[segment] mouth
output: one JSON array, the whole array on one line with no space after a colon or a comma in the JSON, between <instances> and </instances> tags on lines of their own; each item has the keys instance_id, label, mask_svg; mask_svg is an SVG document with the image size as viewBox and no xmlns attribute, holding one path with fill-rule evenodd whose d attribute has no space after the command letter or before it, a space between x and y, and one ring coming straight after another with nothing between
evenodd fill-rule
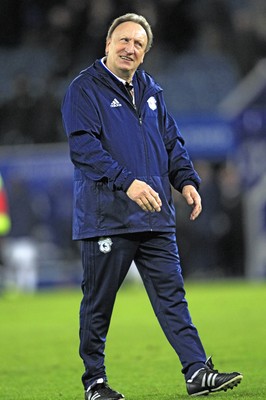
<instances>
[{"instance_id":1,"label":"mouth","mask_svg":"<svg viewBox=\"0 0 266 400\"><path fill-rule=\"evenodd\" d=\"M125 56L120 56L121 59L125 61L131 62L134 61L131 57Z\"/></svg>"}]
</instances>

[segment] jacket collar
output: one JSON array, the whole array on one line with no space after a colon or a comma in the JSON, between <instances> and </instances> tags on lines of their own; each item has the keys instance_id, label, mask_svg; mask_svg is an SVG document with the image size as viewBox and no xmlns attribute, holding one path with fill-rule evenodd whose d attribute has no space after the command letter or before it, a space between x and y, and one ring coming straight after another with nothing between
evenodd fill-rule
<instances>
[{"instance_id":1,"label":"jacket collar","mask_svg":"<svg viewBox=\"0 0 266 400\"><path fill-rule=\"evenodd\" d=\"M157 93L162 91L162 89L154 80L148 73L141 69L137 69L133 77L134 92L137 106L141 104L143 101L147 101L149 97L153 96ZM102 64L101 59L98 59L88 68L81 72L82 75L87 73L95 79L100 80L104 84L114 90L118 90L120 94L122 94L127 98L128 98L123 87L123 83L120 81L110 72Z\"/></svg>"},{"instance_id":2,"label":"jacket collar","mask_svg":"<svg viewBox=\"0 0 266 400\"><path fill-rule=\"evenodd\" d=\"M107 85L113 84L114 80L116 83L120 81L106 68L102 64L101 59L99 59L94 62L94 64L85 71L88 72L96 78L105 81ZM151 76L141 69L137 69L133 77L134 89L136 84L144 89L149 89L154 88L155 92L163 90L154 80Z\"/></svg>"},{"instance_id":3,"label":"jacket collar","mask_svg":"<svg viewBox=\"0 0 266 400\"><path fill-rule=\"evenodd\" d=\"M116 75L107 67L105 63L106 57L103 57L100 61L102 65L109 73L109 74L114 76L117 80L121 82L125 85L127 81L126 80L121 78ZM132 82L131 80L130 84Z\"/></svg>"}]
</instances>

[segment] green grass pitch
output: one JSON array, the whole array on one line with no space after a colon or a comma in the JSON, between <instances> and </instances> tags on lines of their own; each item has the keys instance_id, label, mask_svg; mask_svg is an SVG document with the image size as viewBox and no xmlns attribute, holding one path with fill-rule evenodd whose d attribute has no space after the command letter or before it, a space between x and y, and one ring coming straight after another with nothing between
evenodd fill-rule
<instances>
[{"instance_id":1,"label":"green grass pitch","mask_svg":"<svg viewBox=\"0 0 266 400\"><path fill-rule=\"evenodd\" d=\"M80 377L84 367L78 355L78 313L81 294L78 289L42 292L32 295L18 295L4 294L0 299L0 400L76 400L84 398ZM198 329L208 355L212 355L215 367L222 371L238 370L244 374L244 378L240 386L231 391L217 393L208 397L218 399L251 399L262 400L266 399L266 283L230 282L186 282L187 298L193 321ZM132 285L126 284L119 292L109 332L106 353L106 362L110 385L125 394L127 400L151 400L188 399L179 361L164 336L155 317L143 288L138 284Z\"/></svg>"}]
</instances>

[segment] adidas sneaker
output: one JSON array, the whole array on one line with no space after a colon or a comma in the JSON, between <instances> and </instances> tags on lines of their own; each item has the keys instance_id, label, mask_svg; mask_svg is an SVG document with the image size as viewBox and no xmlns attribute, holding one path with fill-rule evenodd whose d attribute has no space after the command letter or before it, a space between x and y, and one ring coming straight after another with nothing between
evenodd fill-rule
<instances>
[{"instance_id":1,"label":"adidas sneaker","mask_svg":"<svg viewBox=\"0 0 266 400\"><path fill-rule=\"evenodd\" d=\"M120 400L124 399L124 395L110 388L107 383L102 379L98 379L93 385L89 387L85 393L85 400Z\"/></svg>"},{"instance_id":2,"label":"adidas sneaker","mask_svg":"<svg viewBox=\"0 0 266 400\"><path fill-rule=\"evenodd\" d=\"M187 380L186 385L188 394L192 396L206 395L213 392L224 391L228 389L232 389L240 383L243 377L241 373L236 372L228 373L220 373L216 370L214 370L214 366L212 362L211 357L209 357L206 362L206 367L200 369L193 374L191 378Z\"/></svg>"}]
</instances>

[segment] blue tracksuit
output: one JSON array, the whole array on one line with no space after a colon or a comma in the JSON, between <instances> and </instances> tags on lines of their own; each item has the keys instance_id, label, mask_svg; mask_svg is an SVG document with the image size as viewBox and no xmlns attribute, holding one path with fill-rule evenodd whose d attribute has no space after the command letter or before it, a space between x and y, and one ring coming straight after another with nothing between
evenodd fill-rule
<instances>
[{"instance_id":1,"label":"blue tracksuit","mask_svg":"<svg viewBox=\"0 0 266 400\"><path fill-rule=\"evenodd\" d=\"M63 105L63 121L69 140L71 158L75 166L74 211L73 235L74 239L80 239L99 236L144 231L175 231L175 212L171 192L170 182L179 192L188 183L198 187L200 180L193 168L184 145L184 141L173 119L167 112L161 89L150 76L142 71L136 71L133 81L136 104L136 110L129 99L124 88L98 61L79 75L72 83L66 94ZM159 194L163 204L161 213L145 214L138 205L129 200L125 192L135 178L145 181Z\"/></svg>"},{"instance_id":2,"label":"blue tracksuit","mask_svg":"<svg viewBox=\"0 0 266 400\"><path fill-rule=\"evenodd\" d=\"M74 182L73 239L82 241L82 257L84 272L84 277L82 286L84 294L80 313L80 354L84 361L86 371L82 379L86 389L98 377L106 377L104 365L104 346L116 293L128 270L132 260L136 262L157 317L168 339L178 354L186 375L205 363L206 357L196 330L191 321L184 296L184 289L175 237L175 212L171 191L171 185L180 192L185 185L189 184L198 188L201 180L195 171L185 148L183 139L173 119L167 111L160 86L145 71L137 70L133 79L135 102L135 107L129 98L123 84L112 75L99 60L90 67L83 71L69 86L62 105L63 122L69 140L70 156L75 168ZM162 212L146 213L126 195L126 191L134 179L145 181L158 193L162 201Z\"/></svg>"}]
</instances>

